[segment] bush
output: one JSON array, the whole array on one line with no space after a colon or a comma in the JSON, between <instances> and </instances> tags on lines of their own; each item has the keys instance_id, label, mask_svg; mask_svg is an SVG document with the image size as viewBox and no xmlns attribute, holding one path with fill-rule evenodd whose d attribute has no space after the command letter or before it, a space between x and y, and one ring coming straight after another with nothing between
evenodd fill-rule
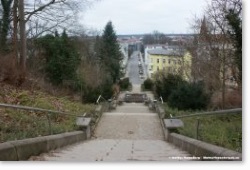
<instances>
[{"instance_id":1,"label":"bush","mask_svg":"<svg viewBox=\"0 0 250 170\"><path fill-rule=\"evenodd\" d=\"M98 100L99 95L103 95L101 96L107 100L111 98L112 98L113 93L112 86L112 80L106 79L102 84L95 88L94 88L90 86L86 86L84 89L84 93L82 97L82 102L85 103L96 103L97 98Z\"/></svg>"},{"instance_id":2,"label":"bush","mask_svg":"<svg viewBox=\"0 0 250 170\"><path fill-rule=\"evenodd\" d=\"M123 79L122 78L119 82L119 85L122 91L123 90L128 90L129 86L130 86L130 82L128 77L127 77Z\"/></svg>"},{"instance_id":3,"label":"bush","mask_svg":"<svg viewBox=\"0 0 250 170\"><path fill-rule=\"evenodd\" d=\"M173 74L164 74L163 72L159 72L157 76L156 74L155 87L155 91L157 95L162 97L165 102L166 100L167 102L168 98L172 92L173 91L177 89L179 85L188 83L184 81L181 76Z\"/></svg>"},{"instance_id":4,"label":"bush","mask_svg":"<svg viewBox=\"0 0 250 170\"><path fill-rule=\"evenodd\" d=\"M185 83L187 84L182 84L178 86L178 88L171 93L168 99L168 103L170 107L177 108L181 110L186 110L190 109L195 110L205 109L207 107L209 100L209 96L204 92L204 88L203 84L199 83Z\"/></svg>"},{"instance_id":5,"label":"bush","mask_svg":"<svg viewBox=\"0 0 250 170\"><path fill-rule=\"evenodd\" d=\"M152 90L153 88L154 83L153 82L152 80L148 78L148 79L145 80L143 84L144 89L147 90Z\"/></svg>"},{"instance_id":6,"label":"bush","mask_svg":"<svg viewBox=\"0 0 250 170\"><path fill-rule=\"evenodd\" d=\"M100 89L98 88L87 87L84 89L84 93L82 97L82 102L85 103L95 103L97 99L100 94Z\"/></svg>"}]
</instances>

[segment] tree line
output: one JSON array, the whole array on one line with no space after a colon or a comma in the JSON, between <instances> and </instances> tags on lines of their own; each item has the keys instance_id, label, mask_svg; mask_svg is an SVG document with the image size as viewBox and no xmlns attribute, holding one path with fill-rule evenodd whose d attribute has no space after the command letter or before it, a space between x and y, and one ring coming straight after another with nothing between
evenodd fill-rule
<instances>
[{"instance_id":1,"label":"tree line","mask_svg":"<svg viewBox=\"0 0 250 170\"><path fill-rule=\"evenodd\" d=\"M221 95L216 98L221 98L220 104L219 108L225 108L227 102L229 105L230 101L229 100L234 100L232 96L230 99L230 88L227 84L227 82L231 82L235 86L232 88L236 88L238 95L241 95L242 83L242 0L215 0L208 4L205 13L206 13L202 19L196 19L193 26L194 30L198 33L193 44L189 48L191 52L194 57L193 64L193 74L196 80L202 79L204 81L206 90L212 95L215 95L217 93Z\"/></svg>"},{"instance_id":2,"label":"tree line","mask_svg":"<svg viewBox=\"0 0 250 170\"><path fill-rule=\"evenodd\" d=\"M66 0L34 1L25 2L22 0L1 0L0 9L0 66L0 82L5 82L13 84L20 87L30 76L43 79L54 86L61 87L66 87L76 92L81 93L84 102L94 102L101 93L107 100L113 96L114 86L119 80L121 76L121 64L122 56L114 28L111 21L107 23L102 34L93 36L88 36L83 28L76 22L77 14L83 6L88 7L93 1Z\"/></svg>"},{"instance_id":3,"label":"tree line","mask_svg":"<svg viewBox=\"0 0 250 170\"><path fill-rule=\"evenodd\" d=\"M186 49L192 54L192 77L189 82L185 82L177 75L167 75L164 73L160 72L155 75L153 81L148 80L144 82L144 86L154 90L157 95L163 97L164 101L167 101L169 105L182 109L204 109L208 107L219 109L241 107L242 99L241 95L242 85L242 0L213 0L212 2L208 2L205 12L204 17L200 18L195 18L191 26L194 32L194 40L184 44L178 44ZM149 44L164 44L164 34L155 31L153 34L144 36L144 43ZM183 66L182 69L186 69Z\"/></svg>"}]
</instances>

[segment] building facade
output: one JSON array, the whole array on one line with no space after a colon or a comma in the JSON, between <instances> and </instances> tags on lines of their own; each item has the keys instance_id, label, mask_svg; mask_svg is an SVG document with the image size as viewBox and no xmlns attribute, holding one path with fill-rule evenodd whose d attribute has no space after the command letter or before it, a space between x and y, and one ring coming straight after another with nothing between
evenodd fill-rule
<instances>
[{"instance_id":1,"label":"building facade","mask_svg":"<svg viewBox=\"0 0 250 170\"><path fill-rule=\"evenodd\" d=\"M174 49L170 47L166 48L165 47L161 48L157 48L149 50L147 50L147 58L148 70L147 70L149 78L153 78L154 74L159 71L162 71L173 74L178 74L182 76L184 80L190 81L191 79L191 75L192 57L190 53L179 48L175 49Z\"/></svg>"}]
</instances>

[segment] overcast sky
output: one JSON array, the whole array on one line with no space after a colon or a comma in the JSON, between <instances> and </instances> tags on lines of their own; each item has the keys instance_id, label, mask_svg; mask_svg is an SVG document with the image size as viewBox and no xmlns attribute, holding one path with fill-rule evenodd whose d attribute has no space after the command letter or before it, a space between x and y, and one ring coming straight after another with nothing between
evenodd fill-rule
<instances>
[{"instance_id":1,"label":"overcast sky","mask_svg":"<svg viewBox=\"0 0 250 170\"><path fill-rule=\"evenodd\" d=\"M81 23L85 25L87 28L91 28L102 31L108 21L112 21L115 28L117 34L137 34L150 33L156 30L165 33L190 33L190 23L195 15L203 17L203 12L206 6L207 2L212 0L100 0L92 5L88 10L81 14L80 19Z\"/></svg>"}]
</instances>

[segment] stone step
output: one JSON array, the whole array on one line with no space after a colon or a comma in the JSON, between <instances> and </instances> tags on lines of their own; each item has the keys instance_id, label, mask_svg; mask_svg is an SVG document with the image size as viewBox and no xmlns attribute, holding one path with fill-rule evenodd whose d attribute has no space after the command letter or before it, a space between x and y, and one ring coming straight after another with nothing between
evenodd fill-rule
<instances>
[{"instance_id":1,"label":"stone step","mask_svg":"<svg viewBox=\"0 0 250 170\"><path fill-rule=\"evenodd\" d=\"M117 139L119 140L113 139L94 139L96 140L91 140L81 143L70 146L62 150L53 152L49 154L44 154L43 159L47 161L106 161L110 162L117 161L168 161L179 160L175 158L182 157L189 157L190 155L185 152L180 150L174 146L161 140L135 140Z\"/></svg>"},{"instance_id":2,"label":"stone step","mask_svg":"<svg viewBox=\"0 0 250 170\"><path fill-rule=\"evenodd\" d=\"M147 106L142 103L124 103L123 105L119 106L114 110L112 111L114 112L129 113L149 113L151 112L148 107L149 106Z\"/></svg>"}]
</instances>

